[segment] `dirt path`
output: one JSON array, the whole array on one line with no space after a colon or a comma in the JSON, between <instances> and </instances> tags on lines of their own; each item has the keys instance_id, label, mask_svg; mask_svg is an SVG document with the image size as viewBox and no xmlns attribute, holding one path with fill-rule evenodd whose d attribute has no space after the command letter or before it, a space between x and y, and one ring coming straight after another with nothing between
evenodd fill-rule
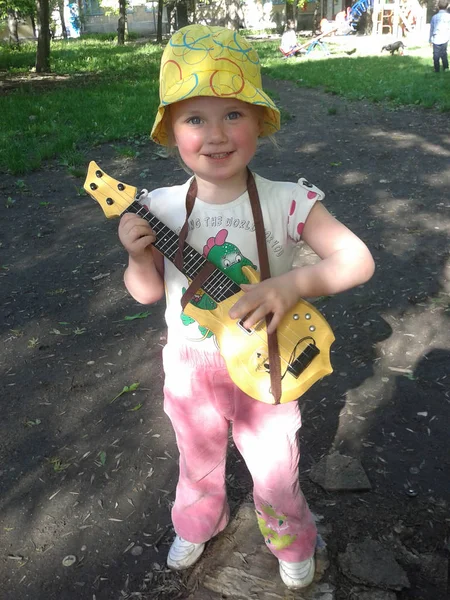
<instances>
[{"instance_id":1,"label":"dirt path","mask_svg":"<svg viewBox=\"0 0 450 600\"><path fill-rule=\"evenodd\" d=\"M8 175L0 181L0 268L1 480L0 597L5 600L113 600L141 591L144 598L176 598L181 581L161 570L171 537L170 508L176 479L177 453L173 434L162 409L161 347L164 343L163 304L144 308L128 297L121 281L126 258L116 238L116 222L107 222L97 204L77 194L83 180L70 177L64 168L53 164L18 181ZM337 599L348 598L353 584L338 571L336 557L350 543L370 537L402 549L399 557L411 580L411 590L397 593L399 600L445 600L447 591L449 473L448 426L450 419L450 286L449 281L450 185L448 116L416 110L394 110L371 104L347 102L336 97L278 82L268 83L291 118L279 136L280 152L264 141L252 167L267 178L293 180L303 175L327 192L326 206L368 243L377 261L377 273L368 285L317 304L334 327L336 340L333 351L334 375L319 383L302 401L303 412L301 481L312 507L333 528L329 543ZM172 159L161 159L151 143L140 147L140 158L125 161L110 144L92 150L87 160L94 159L115 178L149 188L184 181L186 176ZM373 489L365 494L326 493L308 479L308 468L335 448L361 460ZM227 469L232 508L252 496L249 475L233 448ZM430 557L425 569L407 562L408 553ZM139 387L112 400L127 386L139 382ZM75 556L73 566L62 566L66 556Z\"/></svg>"}]
</instances>

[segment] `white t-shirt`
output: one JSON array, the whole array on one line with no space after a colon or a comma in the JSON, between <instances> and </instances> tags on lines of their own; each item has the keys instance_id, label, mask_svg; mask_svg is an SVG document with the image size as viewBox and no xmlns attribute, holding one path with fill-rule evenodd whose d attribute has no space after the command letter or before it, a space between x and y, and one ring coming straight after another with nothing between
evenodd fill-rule
<instances>
[{"instance_id":1,"label":"white t-shirt","mask_svg":"<svg viewBox=\"0 0 450 600\"><path fill-rule=\"evenodd\" d=\"M295 31L296 30L290 29L282 34L280 46L283 51L287 52L297 46L297 39Z\"/></svg>"},{"instance_id":2,"label":"white t-shirt","mask_svg":"<svg viewBox=\"0 0 450 600\"><path fill-rule=\"evenodd\" d=\"M254 222L249 197L247 191L234 201L224 204L209 204L197 198L189 222L189 230L186 242L239 285L248 281L242 271L243 266L253 266L259 271L258 256ZM264 221L271 277L291 271L296 244L300 241L303 228L309 213L315 202L324 198L323 192L302 178L298 183L273 182L254 174ZM195 346L205 352L217 351L214 335L200 324L182 313L180 300L190 281L165 257L164 268L167 306L165 316L168 329L168 344ZM179 234L186 217L185 202L191 179L182 185L156 189L146 196L141 196L140 201L151 213L172 231ZM214 299L201 292L192 301L197 307L212 311L216 305Z\"/></svg>"}]
</instances>

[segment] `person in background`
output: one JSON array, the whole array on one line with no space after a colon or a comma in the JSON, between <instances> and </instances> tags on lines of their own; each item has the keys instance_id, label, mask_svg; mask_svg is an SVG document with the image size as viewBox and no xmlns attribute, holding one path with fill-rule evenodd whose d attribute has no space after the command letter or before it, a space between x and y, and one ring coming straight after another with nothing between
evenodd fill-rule
<instances>
[{"instance_id":1,"label":"person in background","mask_svg":"<svg viewBox=\"0 0 450 600\"><path fill-rule=\"evenodd\" d=\"M336 29L336 25L331 21L330 21L324 17L320 22L320 33L323 34L330 34L334 30Z\"/></svg>"},{"instance_id":2,"label":"person in background","mask_svg":"<svg viewBox=\"0 0 450 600\"><path fill-rule=\"evenodd\" d=\"M433 54L434 72L440 72L440 61L442 61L443 72L449 69L447 50L448 43L450 39L450 14L447 9L448 7L448 0L439 0L438 5L438 12L432 17L430 25L430 34L429 41L433 48Z\"/></svg>"},{"instance_id":3,"label":"person in background","mask_svg":"<svg viewBox=\"0 0 450 600\"><path fill-rule=\"evenodd\" d=\"M297 41L295 29L295 22L289 18L286 25L286 30L283 34L281 38L280 49L283 54L287 59L287 57L298 56L300 53L300 48Z\"/></svg>"}]
</instances>

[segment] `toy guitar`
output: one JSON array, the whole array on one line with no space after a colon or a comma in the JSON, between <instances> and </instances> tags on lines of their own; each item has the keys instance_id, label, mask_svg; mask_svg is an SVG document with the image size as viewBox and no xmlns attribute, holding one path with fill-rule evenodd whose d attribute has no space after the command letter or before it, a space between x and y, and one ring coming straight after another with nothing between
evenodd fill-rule
<instances>
[{"instance_id":1,"label":"toy guitar","mask_svg":"<svg viewBox=\"0 0 450 600\"><path fill-rule=\"evenodd\" d=\"M216 268L202 286L202 290L218 304L214 310L201 309L188 302L183 312L215 334L220 351L225 361L231 378L238 387L250 396L262 402L273 404L274 398L270 390L270 370L266 326L261 322L251 329L244 328L242 321L232 320L228 315L230 309L244 292L223 272ZM278 326L277 332L282 378L282 393L280 402L284 403L298 399L305 392L319 379L333 371L330 362L330 347L334 340L333 332L322 315L308 302L301 300L284 317ZM83 189L100 204L107 218L117 217L127 212L137 214L148 222L156 235L155 248L172 263L178 251L178 236L136 200L137 188L118 182L102 171L96 163L91 161ZM204 256L186 243L183 250L184 264L183 273L191 282L208 261ZM253 268L246 266L242 269L250 283L259 283L259 275Z\"/></svg>"}]
</instances>

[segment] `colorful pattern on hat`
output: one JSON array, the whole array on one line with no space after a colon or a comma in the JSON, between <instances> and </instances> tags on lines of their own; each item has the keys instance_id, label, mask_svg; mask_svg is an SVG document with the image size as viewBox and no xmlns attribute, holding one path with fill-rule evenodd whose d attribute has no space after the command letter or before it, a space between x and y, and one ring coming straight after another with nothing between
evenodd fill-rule
<instances>
[{"instance_id":1,"label":"colorful pattern on hat","mask_svg":"<svg viewBox=\"0 0 450 600\"><path fill-rule=\"evenodd\" d=\"M173 35L166 47L161 60L160 79L160 104L151 135L152 139L159 144L168 145L168 137L164 116L166 106L191 97L205 96L225 98L230 97L252 104L265 107L262 136L273 134L280 128L280 114L274 103L262 89L259 57L250 44L236 32L222 27L213 27L201 25L191 25L181 29Z\"/></svg>"}]
</instances>

